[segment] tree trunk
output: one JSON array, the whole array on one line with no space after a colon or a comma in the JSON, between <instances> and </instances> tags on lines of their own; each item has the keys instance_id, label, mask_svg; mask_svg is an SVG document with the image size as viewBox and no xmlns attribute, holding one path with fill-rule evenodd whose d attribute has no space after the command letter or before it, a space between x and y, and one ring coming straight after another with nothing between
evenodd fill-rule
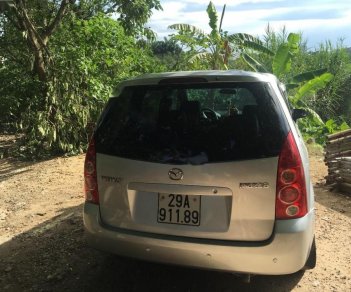
<instances>
[{"instance_id":1,"label":"tree trunk","mask_svg":"<svg viewBox=\"0 0 351 292\"><path fill-rule=\"evenodd\" d=\"M39 50L35 52L35 56L33 69L33 73L38 76L39 80L43 82L46 82L47 80L47 71L42 50Z\"/></svg>"},{"instance_id":2,"label":"tree trunk","mask_svg":"<svg viewBox=\"0 0 351 292\"><path fill-rule=\"evenodd\" d=\"M45 18L44 21L44 26L41 32L38 29L38 24L35 23L30 16L31 11L27 2L20 0L16 0L14 3L14 7L13 11L17 22L15 22L13 18L9 17L9 18L19 30L27 32L27 43L34 56L33 73L37 75L40 81L47 82L48 76L48 68L50 60L50 55L47 47L48 39L61 23L69 8L69 4L75 2L75 0L62 0L58 8L57 14L48 25Z\"/></svg>"}]
</instances>

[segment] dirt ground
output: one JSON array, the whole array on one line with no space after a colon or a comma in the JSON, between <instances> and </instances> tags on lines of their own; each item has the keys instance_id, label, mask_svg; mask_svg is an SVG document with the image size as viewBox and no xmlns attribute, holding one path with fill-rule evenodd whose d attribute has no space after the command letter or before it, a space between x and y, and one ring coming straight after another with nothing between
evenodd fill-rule
<instances>
[{"instance_id":1,"label":"dirt ground","mask_svg":"<svg viewBox=\"0 0 351 292\"><path fill-rule=\"evenodd\" d=\"M83 191L83 155L66 158L55 158L47 161L26 163L7 158L0 159L0 291L221 291L225 292L234 291L351 291L351 196L329 191L323 184L326 171L322 156L313 154L311 158L311 171L315 189L316 203L316 236L318 260L315 270L283 276L254 276L250 284L246 284L237 276L227 273L200 270L156 264L121 258L91 249L85 243L82 221ZM12 143L13 136L0 137L0 150Z\"/></svg>"}]
</instances>

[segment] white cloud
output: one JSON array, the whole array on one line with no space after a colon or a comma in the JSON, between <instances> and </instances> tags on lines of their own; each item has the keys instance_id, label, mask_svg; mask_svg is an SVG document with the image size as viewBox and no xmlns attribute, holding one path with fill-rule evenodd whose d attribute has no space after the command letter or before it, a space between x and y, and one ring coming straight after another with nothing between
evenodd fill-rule
<instances>
[{"instance_id":1,"label":"white cloud","mask_svg":"<svg viewBox=\"0 0 351 292\"><path fill-rule=\"evenodd\" d=\"M177 15L181 14L181 10L187 7L186 3L182 2L176 2L170 1L172 2L167 2L163 4L162 3L163 11L155 11L152 16L152 20L154 21L166 19L172 19Z\"/></svg>"}]
</instances>

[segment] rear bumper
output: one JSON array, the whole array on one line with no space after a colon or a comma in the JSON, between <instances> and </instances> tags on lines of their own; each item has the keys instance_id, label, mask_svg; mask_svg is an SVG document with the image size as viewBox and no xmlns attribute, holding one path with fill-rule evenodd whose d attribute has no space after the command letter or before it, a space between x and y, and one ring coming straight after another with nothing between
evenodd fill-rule
<instances>
[{"instance_id":1,"label":"rear bumper","mask_svg":"<svg viewBox=\"0 0 351 292\"><path fill-rule=\"evenodd\" d=\"M124 256L157 262L217 270L255 274L276 275L294 273L303 267L308 257L314 234L314 211L299 219L276 221L274 233L268 242L244 242L209 240L173 237L129 231L107 227L103 225L100 219L99 206L85 202L84 211L84 224L89 245L95 248Z\"/></svg>"}]
</instances>

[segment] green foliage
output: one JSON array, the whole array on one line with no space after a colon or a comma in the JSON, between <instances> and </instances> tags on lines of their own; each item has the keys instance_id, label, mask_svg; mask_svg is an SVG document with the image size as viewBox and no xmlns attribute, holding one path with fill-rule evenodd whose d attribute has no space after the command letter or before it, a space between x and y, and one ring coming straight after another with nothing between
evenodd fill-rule
<instances>
[{"instance_id":1,"label":"green foliage","mask_svg":"<svg viewBox=\"0 0 351 292\"><path fill-rule=\"evenodd\" d=\"M217 37L218 39L220 38L218 26L217 27L218 17L217 12L215 7L211 0L206 10L209 17L209 25L212 30L211 33L212 38L216 39Z\"/></svg>"},{"instance_id":2,"label":"green foliage","mask_svg":"<svg viewBox=\"0 0 351 292\"><path fill-rule=\"evenodd\" d=\"M9 24L6 18L2 15L0 15L0 27L2 31L0 34L0 114L0 123L3 124L14 123L21 114L32 97L36 95L38 91L42 89L40 84L31 76L31 70L32 62L29 51L26 49L25 40L23 34ZM22 48L24 49L18 49L18 47Z\"/></svg>"},{"instance_id":3,"label":"green foliage","mask_svg":"<svg viewBox=\"0 0 351 292\"><path fill-rule=\"evenodd\" d=\"M334 46L329 42L324 43L326 44L322 44L312 52L304 53L299 54L296 59L296 68L293 70L310 70L317 65L324 68L334 76L333 80L330 81L326 87L316 92L315 96L310 96L305 99L306 104L310 107L314 108L321 116L324 120L333 119L340 119L337 117L342 116L350 123L351 121L351 108L349 103L351 94L351 90L349 85L351 80L351 58L346 49L341 42Z\"/></svg>"},{"instance_id":4,"label":"green foliage","mask_svg":"<svg viewBox=\"0 0 351 292\"><path fill-rule=\"evenodd\" d=\"M262 41L261 44L265 49L257 50L257 52L262 52L257 57L257 59L251 58L247 59L246 61L251 68L256 71L263 72L270 72L277 76L280 79L287 79L291 70L292 63L296 55L299 51L299 44L301 39L300 35L295 33L291 33L284 39L280 38L280 44L277 43L277 37L272 37L274 36L273 32L269 32L270 34L270 38L274 39L275 43L271 45L267 43L267 39L265 46ZM271 51L270 47L275 48Z\"/></svg>"},{"instance_id":5,"label":"green foliage","mask_svg":"<svg viewBox=\"0 0 351 292\"><path fill-rule=\"evenodd\" d=\"M126 0L112 0L106 1L103 2L110 4L108 12L117 12L119 17L118 19L128 34L129 33L134 33L143 28L144 24L147 22L151 15L153 9L158 10L162 10L159 0L132 0L134 1Z\"/></svg>"},{"instance_id":6,"label":"green foliage","mask_svg":"<svg viewBox=\"0 0 351 292\"><path fill-rule=\"evenodd\" d=\"M80 152L84 149L88 139L87 128L90 122L95 122L112 90L121 80L146 72L150 72L156 69L148 54L136 46L134 38L126 35L119 23L102 15L99 15L87 21L77 20L72 27L63 27L53 41L53 50L57 48L54 72L56 78L53 82L48 93L48 102L45 111L37 113L33 120L37 122L38 128L32 130L33 140L39 141L60 152Z\"/></svg>"},{"instance_id":7,"label":"green foliage","mask_svg":"<svg viewBox=\"0 0 351 292\"><path fill-rule=\"evenodd\" d=\"M170 71L187 70L187 63L186 59L187 55L182 49L174 40L165 38L161 41L154 41L150 44L150 48L156 60L159 64L161 71Z\"/></svg>"},{"instance_id":8,"label":"green foliage","mask_svg":"<svg viewBox=\"0 0 351 292\"><path fill-rule=\"evenodd\" d=\"M290 33L287 39L287 43L282 43L278 48L273 60L272 67L273 74L275 74L280 79L281 75L290 72L291 68L292 59L294 55L298 52L299 48L300 37L298 34Z\"/></svg>"},{"instance_id":9,"label":"green foliage","mask_svg":"<svg viewBox=\"0 0 351 292\"><path fill-rule=\"evenodd\" d=\"M213 3L211 1L206 10L209 20L209 25L211 29L210 34L206 33L201 29L189 24L174 24L169 26L170 29L174 29L178 31L177 34L171 36L173 40L178 42L185 47L187 53L190 69L228 70L229 66L234 64L232 61L240 56L245 60L249 59L253 59L250 54L251 51L259 51L263 53L271 53L271 51L264 46L260 40L248 34L238 33L229 35L227 32L223 31L221 26L225 11L225 6L223 7L220 24L218 26L218 16L217 11Z\"/></svg>"},{"instance_id":10,"label":"green foliage","mask_svg":"<svg viewBox=\"0 0 351 292\"><path fill-rule=\"evenodd\" d=\"M315 95L318 90L324 89L333 79L333 75L329 73L323 73L319 76L317 76L310 80L305 83L301 83L294 96L289 97L291 104L296 108L302 108L308 113L307 117L298 120L298 125L306 141L312 138L317 144L324 145L326 141L326 135L341 131L349 128L348 124L344 121L339 125L334 119L330 119L324 123L322 119L318 113L313 109L308 106L305 101L306 96ZM307 79L308 78L313 77L315 73L309 72L305 75ZM300 76L294 80L305 80Z\"/></svg>"},{"instance_id":11,"label":"green foliage","mask_svg":"<svg viewBox=\"0 0 351 292\"><path fill-rule=\"evenodd\" d=\"M299 87L296 93L292 98L291 100L294 104L298 104L301 100L304 97L308 95L315 95L317 91L322 89L326 87L328 83L332 80L334 76L332 74L328 73L323 73L322 75L314 77L313 79L309 80L305 83ZM305 76L311 76L310 74L306 74ZM296 77L295 80L297 79Z\"/></svg>"},{"instance_id":12,"label":"green foliage","mask_svg":"<svg viewBox=\"0 0 351 292\"><path fill-rule=\"evenodd\" d=\"M132 0L134 1L126 0L81 0L79 1L72 1L72 12L77 18L86 20L102 13L106 15L110 15L113 13L118 16L118 20L128 34L134 35L144 29L144 25L148 20L152 14L152 10L162 10L159 0ZM38 0L44 2L52 2L47 0Z\"/></svg>"},{"instance_id":13,"label":"green foliage","mask_svg":"<svg viewBox=\"0 0 351 292\"><path fill-rule=\"evenodd\" d=\"M333 133L347 128L351 121L350 117L351 109L347 107L347 100L350 100L351 91L349 87L350 75L350 59L346 52L345 48L338 46L334 49L328 42L327 45L321 45L318 51L306 53L301 53L297 56L294 71L305 69L311 70L316 65L324 67L320 72L314 72L314 83L308 82L304 87L294 91L292 93L299 97L299 95L304 94L302 99L304 107L309 109L316 114L311 116L310 120L303 119L299 124L302 132L305 137L314 137L318 143L325 143L325 135ZM318 119L315 118L318 114Z\"/></svg>"},{"instance_id":14,"label":"green foliage","mask_svg":"<svg viewBox=\"0 0 351 292\"><path fill-rule=\"evenodd\" d=\"M11 121L15 122L19 131L25 133L21 154L28 156L43 156L53 154L71 153L72 154L84 151L88 141L91 130L91 124L95 122L112 90L121 80L147 72L158 70L158 65L151 56L151 51L136 45L135 37L126 34L120 23L102 14L99 14L86 20L78 19L74 17L64 23L52 37L48 47L50 51L52 66L47 68L50 78L47 82L40 82L36 77L32 75L30 70L16 69L17 64L6 59L5 64L0 72L1 79L10 81L5 88L0 89L5 94L1 96L1 101L9 101L10 105L6 111L7 118L13 116Z\"/></svg>"},{"instance_id":15,"label":"green foliage","mask_svg":"<svg viewBox=\"0 0 351 292\"><path fill-rule=\"evenodd\" d=\"M230 34L222 29L222 22L225 12L224 5L220 19L213 3L209 3L206 10L209 20L210 33L189 24L175 24L168 27L177 31L170 39L155 42L155 35L150 29L143 27L153 9L161 10L160 0L94 0L68 1L35 0L31 1L15 1L15 7L0 15L0 123L15 126L25 137L21 152L32 156L37 155L65 153L77 153L83 151L87 142L91 122L95 121L112 90L121 80L146 72L198 69L226 69L230 68L251 69L262 72L272 72L287 85L292 106L308 110L309 116L297 122L305 138L314 137L318 143L323 143L325 135L346 128L351 122L350 84L351 80L351 58L341 41L334 47L327 41L313 51L309 49L300 34L288 33L285 28L276 34L268 25L263 41L248 34L240 33ZM111 13L117 13L118 21L107 17ZM28 19L24 17L26 11Z\"/></svg>"},{"instance_id":16,"label":"green foliage","mask_svg":"<svg viewBox=\"0 0 351 292\"><path fill-rule=\"evenodd\" d=\"M303 99L303 97L310 95L315 95L318 90L324 89L333 78L333 75L329 73L325 73L320 76L318 76L309 81L300 87L295 95L290 98L292 104L297 108L302 108L308 113L307 117L299 120L298 125L304 137L307 142L310 138L314 138L315 142L321 145L324 145L326 141L326 135L332 134L344 130L349 129L349 126L346 121L341 118L341 122L338 123L336 120L332 119L327 120L325 124L319 114L313 109L309 107Z\"/></svg>"},{"instance_id":17,"label":"green foliage","mask_svg":"<svg viewBox=\"0 0 351 292\"><path fill-rule=\"evenodd\" d=\"M228 35L228 40L234 44L240 51L251 50L258 52L260 52L267 55L272 56L274 55L273 51L272 51L268 48L257 38L252 36L252 35L244 33L234 33L236 34Z\"/></svg>"},{"instance_id":18,"label":"green foliage","mask_svg":"<svg viewBox=\"0 0 351 292\"><path fill-rule=\"evenodd\" d=\"M305 43L301 39L301 35L292 33L288 34L285 28L279 33L275 33L268 25L264 39L265 46L275 52L273 56L266 54L260 54L254 59L248 59L246 60L255 71L267 72L267 68L281 80L285 82L289 91L289 99L293 107L305 109L309 114L307 118L302 119L298 122L301 131L305 137L310 138L313 134L318 143L324 143L325 138L325 134L331 133L347 126L343 119L350 122L348 115L340 116L334 114L334 109L338 107L339 98L336 92L341 90L341 85L347 90L349 98L350 94L349 85L346 85L346 80L351 80L350 75L350 59L346 57L345 52L342 48L332 49L330 45L327 50L325 46L321 46L319 51L313 52L308 51ZM323 120L329 120L325 124Z\"/></svg>"},{"instance_id":19,"label":"green foliage","mask_svg":"<svg viewBox=\"0 0 351 292\"><path fill-rule=\"evenodd\" d=\"M298 125L301 130L302 134L306 142L312 139L320 145L324 145L326 141L326 136L337 132L345 130L350 128L348 124L344 121L339 125L335 120L331 119L324 123L318 119L312 118L314 119L308 118L304 118L299 120L298 121Z\"/></svg>"},{"instance_id":20,"label":"green foliage","mask_svg":"<svg viewBox=\"0 0 351 292\"><path fill-rule=\"evenodd\" d=\"M325 73L327 73L327 69L325 68L321 69L319 69L311 71L301 73L296 75L291 78L291 84L296 84L311 80L314 78L319 76Z\"/></svg>"},{"instance_id":21,"label":"green foliage","mask_svg":"<svg viewBox=\"0 0 351 292\"><path fill-rule=\"evenodd\" d=\"M295 90L295 95L289 96L289 99L294 108L300 108L305 110L309 114L304 119L299 120L298 124L301 131L306 140L313 137L317 143L321 144L325 144L325 135L332 133L337 130L336 123L334 128L328 127L327 123L331 121L335 123L333 120L330 120L325 124L322 119L318 113L312 108L307 105L305 101L306 96L315 95L317 91L326 87L329 82L333 79L333 75L329 73L324 73L319 76L313 77L315 75L311 72L308 72L303 78L302 74L294 80L303 80L309 78L313 78L306 82L301 81L296 91Z\"/></svg>"},{"instance_id":22,"label":"green foliage","mask_svg":"<svg viewBox=\"0 0 351 292\"><path fill-rule=\"evenodd\" d=\"M188 24L178 23L180 24L174 24L167 27L170 29L179 30L180 32L184 34L185 33L189 33L195 35L201 36L205 35L204 31L200 29L195 26Z\"/></svg>"}]
</instances>

